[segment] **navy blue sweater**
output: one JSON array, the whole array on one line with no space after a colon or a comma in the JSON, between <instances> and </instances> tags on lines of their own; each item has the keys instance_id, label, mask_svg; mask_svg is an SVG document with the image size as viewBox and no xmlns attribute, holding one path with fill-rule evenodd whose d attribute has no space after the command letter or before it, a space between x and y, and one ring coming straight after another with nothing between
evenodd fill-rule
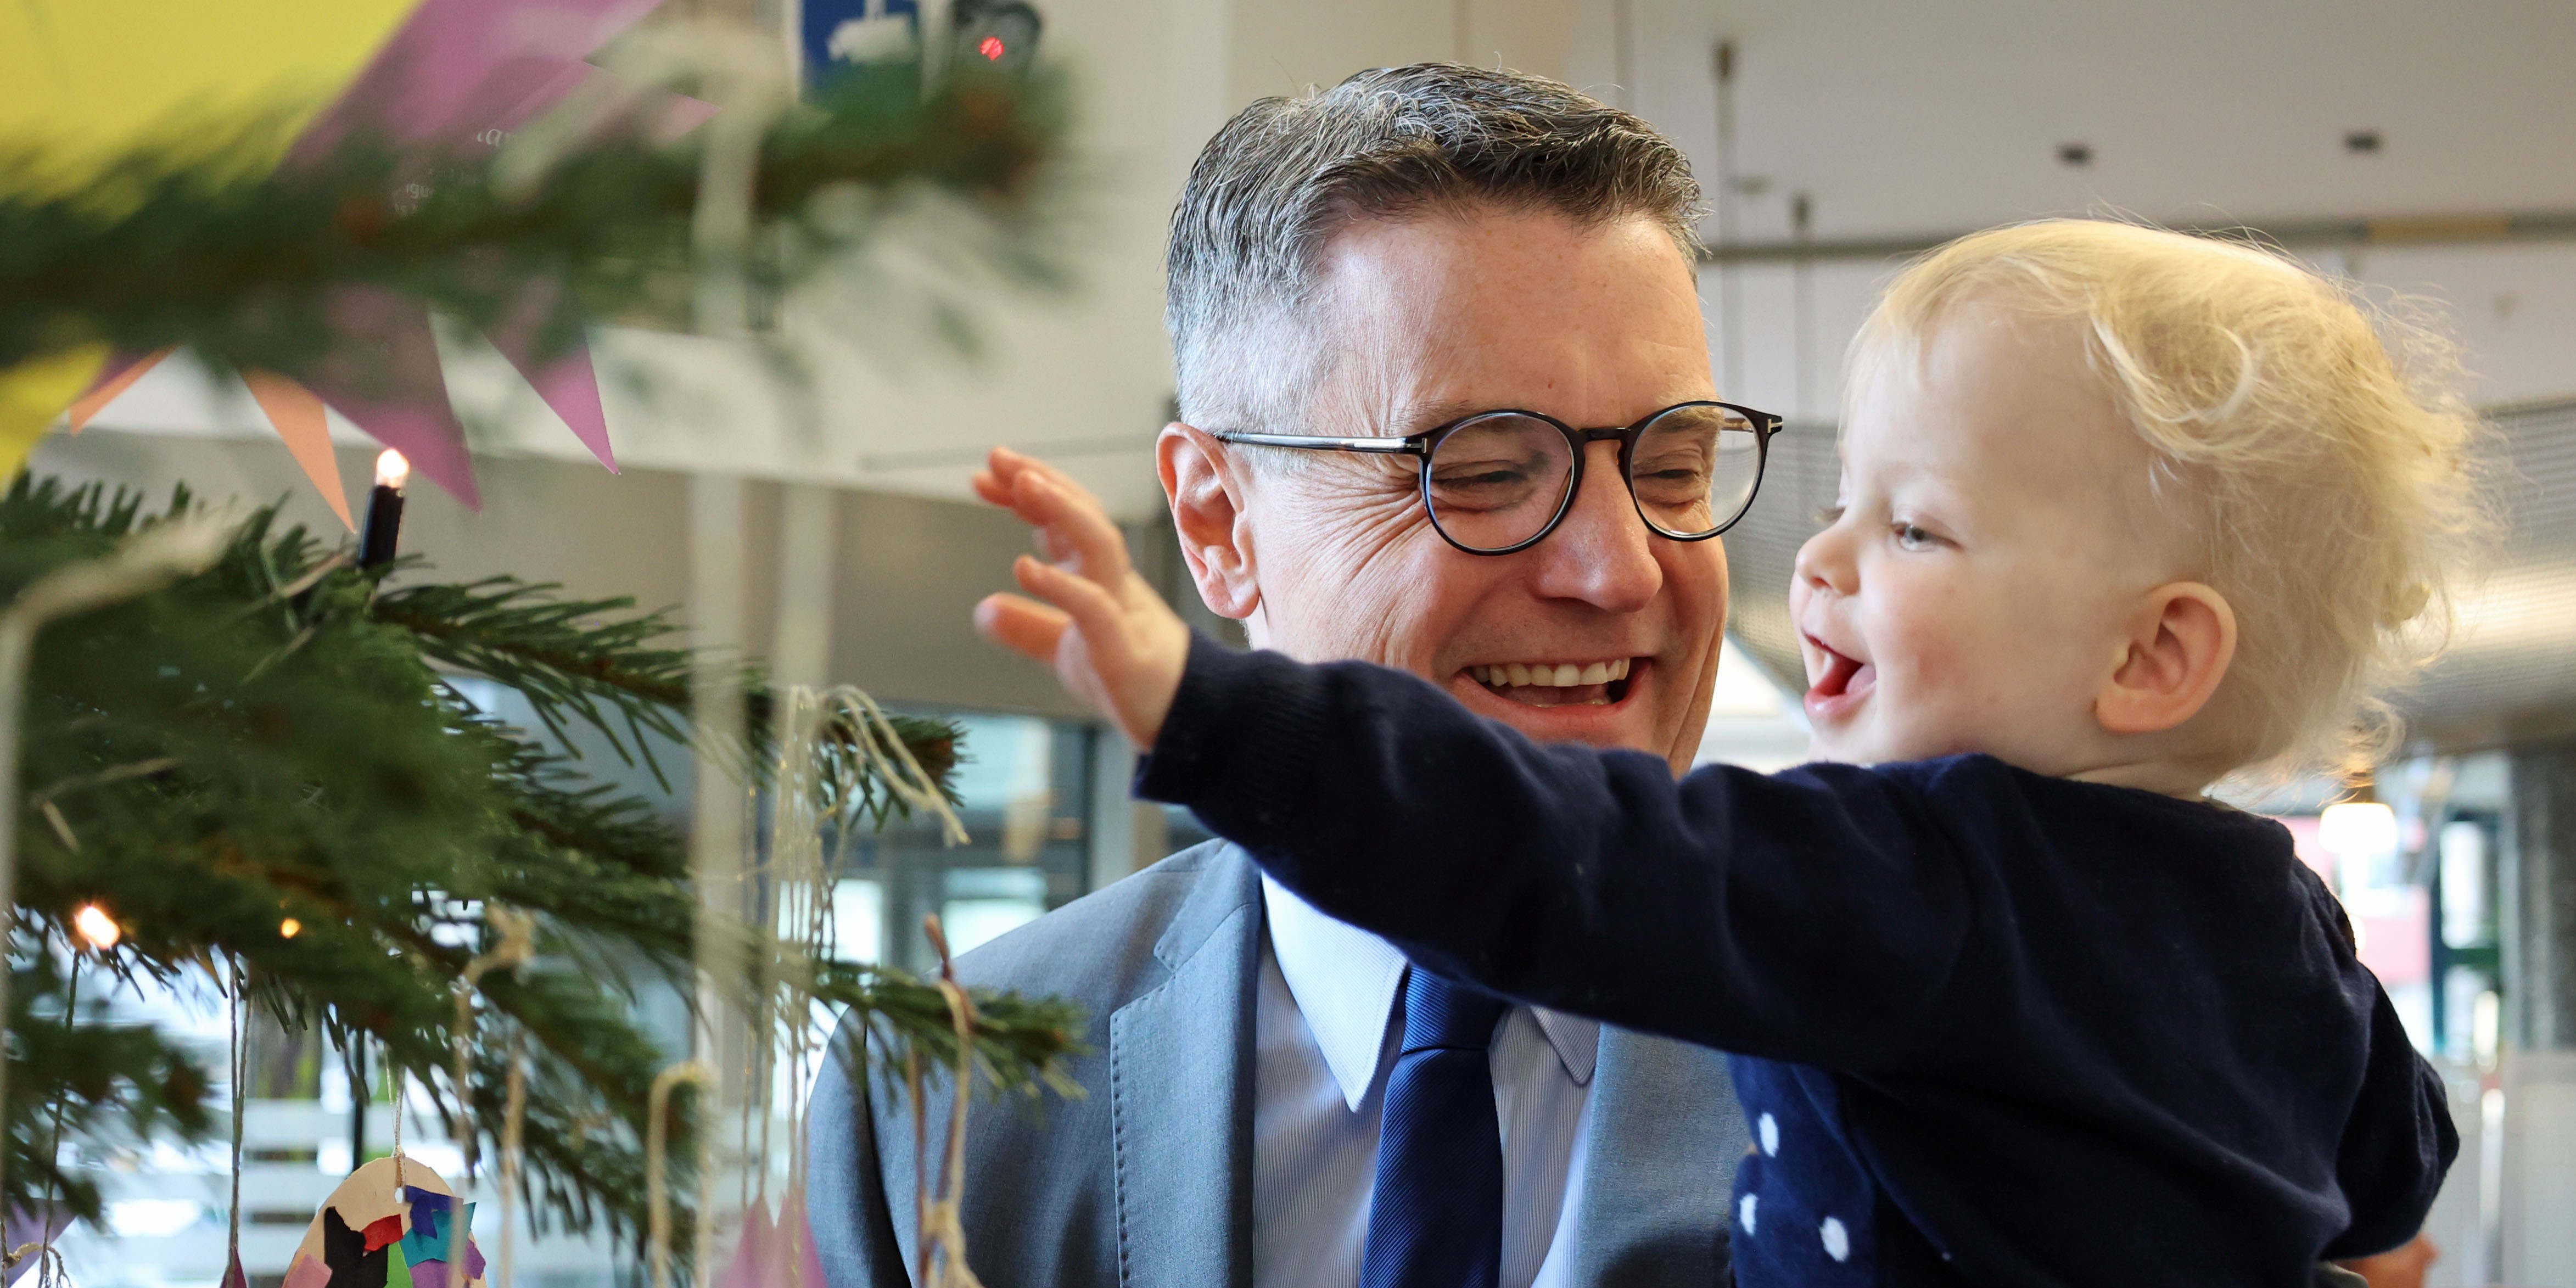
<instances>
[{"instance_id":1,"label":"navy blue sweater","mask_svg":"<svg viewBox=\"0 0 2576 1288\"><path fill-rule=\"evenodd\" d=\"M1739 1174L1732 1240L1741 1285L2306 1286L2318 1260L2384 1251L2413 1237L2458 1146L2438 1078L2413 1051L2376 979L2357 962L2342 912L2276 823L2219 806L2029 774L1982 755L1867 768L1820 764L1769 776L1713 765L1675 781L1665 760L1643 753L1538 745L1409 675L1360 663L1308 666L1269 653L1233 654L1200 641L1137 790L1187 807L1321 910L1385 936L1426 967L1521 1000L1728 1050L1758 1149Z\"/></svg>"}]
</instances>

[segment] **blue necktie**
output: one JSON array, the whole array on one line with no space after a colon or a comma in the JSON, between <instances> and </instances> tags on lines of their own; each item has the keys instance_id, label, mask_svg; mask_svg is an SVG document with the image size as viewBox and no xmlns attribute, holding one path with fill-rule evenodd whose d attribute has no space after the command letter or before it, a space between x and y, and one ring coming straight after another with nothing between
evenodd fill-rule
<instances>
[{"instance_id":1,"label":"blue necktie","mask_svg":"<svg viewBox=\"0 0 2576 1288\"><path fill-rule=\"evenodd\" d=\"M1498 1288L1502 1232L1503 1163L1488 1048L1509 1003L1413 967L1407 976L1403 1041L1388 1081L1371 1211L1360 1279L1360 1288Z\"/></svg>"}]
</instances>

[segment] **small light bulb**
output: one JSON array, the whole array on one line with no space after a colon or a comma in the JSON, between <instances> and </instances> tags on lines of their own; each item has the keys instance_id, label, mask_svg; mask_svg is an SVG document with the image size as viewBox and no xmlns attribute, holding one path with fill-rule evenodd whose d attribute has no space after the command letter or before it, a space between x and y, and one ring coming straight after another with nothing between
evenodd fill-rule
<instances>
[{"instance_id":1,"label":"small light bulb","mask_svg":"<svg viewBox=\"0 0 2576 1288\"><path fill-rule=\"evenodd\" d=\"M380 453L376 463L375 485L400 491L406 486L410 467L406 458L399 451L389 448Z\"/></svg>"},{"instance_id":2,"label":"small light bulb","mask_svg":"<svg viewBox=\"0 0 2576 1288\"><path fill-rule=\"evenodd\" d=\"M2327 806L2319 816L2318 830L2319 840L2340 859L2364 862L2396 852L2400 840L2398 822L2394 810L2385 803L2366 801L2346 801Z\"/></svg>"},{"instance_id":3,"label":"small light bulb","mask_svg":"<svg viewBox=\"0 0 2576 1288\"><path fill-rule=\"evenodd\" d=\"M121 938L121 929L108 913L96 903L82 905L76 910L72 919L75 932L95 951L104 951L113 947Z\"/></svg>"},{"instance_id":4,"label":"small light bulb","mask_svg":"<svg viewBox=\"0 0 2576 1288\"><path fill-rule=\"evenodd\" d=\"M283 920L280 924L279 931L281 938L292 939L299 933L302 928L300 921L291 917Z\"/></svg>"},{"instance_id":5,"label":"small light bulb","mask_svg":"<svg viewBox=\"0 0 2576 1288\"><path fill-rule=\"evenodd\" d=\"M989 61L999 61L1006 52L1005 44L998 36L986 35L979 44L978 52Z\"/></svg>"}]
</instances>

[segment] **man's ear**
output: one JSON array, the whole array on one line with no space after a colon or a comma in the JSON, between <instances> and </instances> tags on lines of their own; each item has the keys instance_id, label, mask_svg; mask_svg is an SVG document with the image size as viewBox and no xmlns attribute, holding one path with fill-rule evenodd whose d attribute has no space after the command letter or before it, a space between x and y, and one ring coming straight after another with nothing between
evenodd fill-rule
<instances>
[{"instance_id":1,"label":"man's ear","mask_svg":"<svg viewBox=\"0 0 2576 1288\"><path fill-rule=\"evenodd\" d=\"M1222 445L1198 428L1177 421L1165 426L1156 444L1158 472L1170 506L1181 551L1206 607L1223 617L1239 620L1250 617L1260 603L1243 481L1234 475Z\"/></svg>"},{"instance_id":2,"label":"man's ear","mask_svg":"<svg viewBox=\"0 0 2576 1288\"><path fill-rule=\"evenodd\" d=\"M2236 644L2237 626L2231 607L2217 591L2201 583L2179 582L2155 588L2141 606L2095 703L2095 714L2103 730L2115 734L2152 734L2176 728L2201 712L2227 673Z\"/></svg>"}]
</instances>

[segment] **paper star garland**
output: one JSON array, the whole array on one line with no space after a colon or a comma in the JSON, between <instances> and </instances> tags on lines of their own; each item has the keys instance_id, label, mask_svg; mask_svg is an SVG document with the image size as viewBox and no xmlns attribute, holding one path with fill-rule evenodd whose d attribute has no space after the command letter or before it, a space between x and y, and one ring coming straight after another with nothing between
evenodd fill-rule
<instances>
[{"instance_id":1,"label":"paper star garland","mask_svg":"<svg viewBox=\"0 0 2576 1288\"><path fill-rule=\"evenodd\" d=\"M0 139L43 137L67 154L103 161L168 123L181 100L165 94L71 128L128 66L172 67L171 80L203 95L250 86L330 84L357 75L330 105L304 123L281 164L308 163L357 133L413 148L425 162L487 148L601 71L581 61L661 0L239 0L226 4L158 0L146 7L189 10L175 27L205 40L191 53L150 32L134 5L102 6L87 0L21 0L23 11L0 10L0 51L1 66L0 87ZM352 286L335 294L328 314L343 343L305 371L246 374L254 399L338 518L353 526L321 409L326 403L470 506L480 506L462 429L449 401L426 310L419 302L381 288ZM537 277L520 286L516 304L484 334L606 468L616 469L595 373L586 345L541 357L536 340L575 306L556 281ZM164 357L83 351L0 373L0 473L14 474L46 424L68 403L76 432ZM712 116L713 106L673 95L656 125L671 138ZM237 32L202 21L208 11L260 15ZM281 35L280 12L332 14Z\"/></svg>"}]
</instances>

